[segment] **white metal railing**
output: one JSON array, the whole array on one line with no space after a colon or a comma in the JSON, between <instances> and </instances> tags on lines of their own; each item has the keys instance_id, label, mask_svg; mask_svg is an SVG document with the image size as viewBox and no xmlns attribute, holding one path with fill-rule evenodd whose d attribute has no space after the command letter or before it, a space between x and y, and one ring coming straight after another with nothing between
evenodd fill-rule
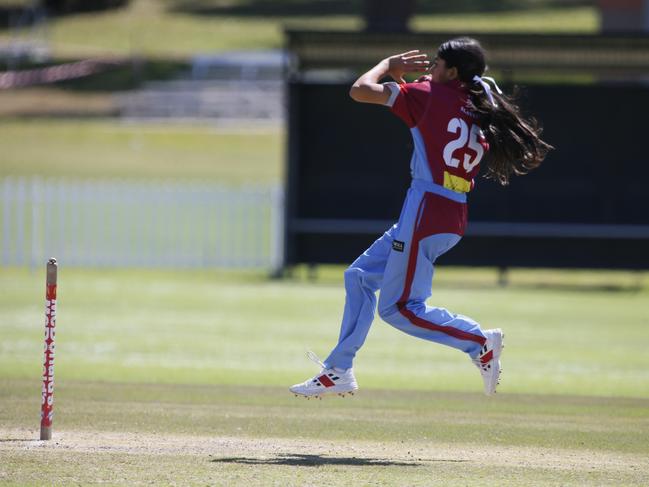
<instances>
[{"instance_id":1,"label":"white metal railing","mask_svg":"<svg viewBox=\"0 0 649 487\"><path fill-rule=\"evenodd\" d=\"M278 186L229 186L195 183L113 181L77 181L30 178L5 178L0 181L0 260L3 266L38 266L54 255L65 266L201 267L260 268L276 270L282 267L283 245L283 190Z\"/></svg>"}]
</instances>

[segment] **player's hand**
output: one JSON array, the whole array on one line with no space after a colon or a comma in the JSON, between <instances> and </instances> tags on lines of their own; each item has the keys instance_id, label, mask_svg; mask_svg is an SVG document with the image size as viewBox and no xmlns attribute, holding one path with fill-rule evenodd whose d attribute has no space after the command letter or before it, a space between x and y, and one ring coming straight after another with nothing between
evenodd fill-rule
<instances>
[{"instance_id":1,"label":"player's hand","mask_svg":"<svg viewBox=\"0 0 649 487\"><path fill-rule=\"evenodd\" d=\"M388 74L397 82L401 84L406 83L404 76L406 73L425 72L428 70L430 63L427 59L428 55L417 50L413 50L392 56L386 59L388 63Z\"/></svg>"}]
</instances>

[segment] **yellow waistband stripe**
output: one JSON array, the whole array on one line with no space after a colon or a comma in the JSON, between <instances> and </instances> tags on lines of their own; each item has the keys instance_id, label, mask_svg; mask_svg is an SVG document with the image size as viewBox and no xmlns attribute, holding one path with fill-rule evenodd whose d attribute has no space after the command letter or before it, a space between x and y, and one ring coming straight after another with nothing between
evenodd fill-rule
<instances>
[{"instance_id":1,"label":"yellow waistband stripe","mask_svg":"<svg viewBox=\"0 0 649 487\"><path fill-rule=\"evenodd\" d=\"M448 189L458 192L465 193L469 192L471 189L471 182L461 177L453 175L446 171L444 173L444 182L443 186Z\"/></svg>"}]
</instances>

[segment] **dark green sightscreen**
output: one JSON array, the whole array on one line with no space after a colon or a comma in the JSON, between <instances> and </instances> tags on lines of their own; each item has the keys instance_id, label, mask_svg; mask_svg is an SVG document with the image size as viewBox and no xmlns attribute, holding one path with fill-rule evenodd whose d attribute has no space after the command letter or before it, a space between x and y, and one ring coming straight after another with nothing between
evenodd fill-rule
<instances>
[{"instance_id":1,"label":"dark green sightscreen","mask_svg":"<svg viewBox=\"0 0 649 487\"><path fill-rule=\"evenodd\" d=\"M643 186L649 178L648 157L644 144L646 128L640 111L649 106L649 87L632 79L640 68L630 65L645 54L645 37L610 38L608 43L599 36L592 41L604 52L624 42L635 47L608 61L611 77L618 77L624 68L627 82L604 78L606 56L597 57L597 51L576 67L589 77L584 83L544 84L542 76L524 85L519 96L524 112L534 114L545 128L544 138L556 147L539 169L503 188L479 176L476 189L469 194L469 229L463 241L443 259L443 263L461 265L620 268L649 268L649 193ZM306 34L295 38L298 55L289 90L290 132L286 253L287 263L349 263L396 221L410 180L408 167L413 145L407 127L384 107L354 103L347 94L357 65L346 74L337 66L338 78L332 77L332 71L321 71L314 66L328 58L327 50L341 38ZM365 59L371 44L368 40L345 51L345 59ZM577 37L563 51L563 60L572 48L576 53L587 45L587 37ZM545 37L537 45L540 52L557 51L556 64L562 60L559 44L555 49ZM535 59L521 59L512 76L528 69ZM372 48L375 52L395 46L377 40ZM399 42L407 42L407 36L398 36ZM504 85L506 92L512 92L512 86ZM510 59L518 59L513 49Z\"/></svg>"}]
</instances>

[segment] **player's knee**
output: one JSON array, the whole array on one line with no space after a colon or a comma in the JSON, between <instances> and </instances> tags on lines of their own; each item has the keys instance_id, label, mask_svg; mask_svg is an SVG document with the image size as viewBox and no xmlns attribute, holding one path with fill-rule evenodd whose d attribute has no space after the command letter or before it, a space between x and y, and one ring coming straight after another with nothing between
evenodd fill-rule
<instances>
[{"instance_id":1,"label":"player's knee","mask_svg":"<svg viewBox=\"0 0 649 487\"><path fill-rule=\"evenodd\" d=\"M362 276L362 272L359 268L353 267L348 267L344 272L344 280L346 285L355 284L361 281Z\"/></svg>"},{"instance_id":2,"label":"player's knee","mask_svg":"<svg viewBox=\"0 0 649 487\"><path fill-rule=\"evenodd\" d=\"M406 314L411 314L418 315L425 310L425 303L420 300L412 299L405 302L397 302L393 300L386 299L382 300L380 298L378 306L378 312L381 319L389 324L393 324L400 321Z\"/></svg>"},{"instance_id":3,"label":"player's knee","mask_svg":"<svg viewBox=\"0 0 649 487\"><path fill-rule=\"evenodd\" d=\"M378 313L381 319L386 322L390 324L395 318L395 316L399 314L399 310L397 304L394 300L391 300L380 297L378 305Z\"/></svg>"}]
</instances>

